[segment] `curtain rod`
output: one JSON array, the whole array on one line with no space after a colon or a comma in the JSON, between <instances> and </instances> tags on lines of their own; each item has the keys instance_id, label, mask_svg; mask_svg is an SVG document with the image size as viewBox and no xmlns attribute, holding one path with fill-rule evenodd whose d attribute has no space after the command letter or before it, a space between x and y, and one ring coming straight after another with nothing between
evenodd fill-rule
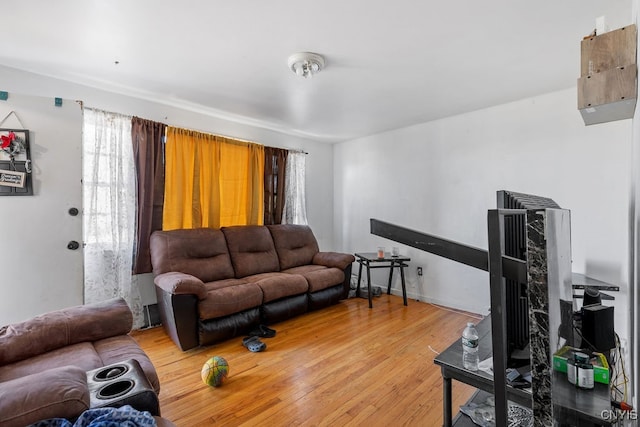
<instances>
[{"instance_id":1,"label":"curtain rod","mask_svg":"<svg viewBox=\"0 0 640 427\"><path fill-rule=\"evenodd\" d=\"M185 129L190 131L197 132L223 138L234 140L239 142L260 145L264 147L277 148L286 150L292 152L297 152L307 155L310 154L302 149L296 149L277 147L268 146L264 144L253 141L241 139L236 137L218 134L196 130L184 128L179 129ZM165 126L169 127L180 128L177 126L173 126L167 125Z\"/></svg>"},{"instance_id":2,"label":"curtain rod","mask_svg":"<svg viewBox=\"0 0 640 427\"><path fill-rule=\"evenodd\" d=\"M172 127L186 130L201 133L233 140L244 143L248 143L260 145L267 147L266 145L254 141L242 139L240 138L203 131L176 126L170 125L152 120L140 117L136 115L128 115L120 113L112 112L91 107L86 107L82 100L75 101L80 104L81 108L86 109L90 109L96 111L100 111L108 113L117 114L124 116L141 118L141 119L155 122L163 124L166 127ZM301 149L295 149L267 146L273 148L279 148L294 152L299 152L308 155L309 153Z\"/></svg>"},{"instance_id":3,"label":"curtain rod","mask_svg":"<svg viewBox=\"0 0 640 427\"><path fill-rule=\"evenodd\" d=\"M188 128L165 124L166 127L174 127L174 128L186 130L191 132L195 132L199 133L232 140L243 143L248 143L260 145L264 145L257 142L243 139L231 136L214 133L205 131L197 130ZM147 120L149 119L144 119Z\"/></svg>"}]
</instances>

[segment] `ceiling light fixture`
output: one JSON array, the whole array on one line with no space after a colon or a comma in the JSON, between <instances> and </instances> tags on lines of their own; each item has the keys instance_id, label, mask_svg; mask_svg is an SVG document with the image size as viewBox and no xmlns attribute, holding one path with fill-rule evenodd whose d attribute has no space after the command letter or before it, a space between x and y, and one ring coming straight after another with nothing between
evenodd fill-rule
<instances>
[{"instance_id":1,"label":"ceiling light fixture","mask_svg":"<svg viewBox=\"0 0 640 427\"><path fill-rule=\"evenodd\" d=\"M309 78L321 71L325 67L325 62L323 57L317 54L308 52L303 52L299 53L295 53L289 57L288 62L289 68L296 74L305 78Z\"/></svg>"}]
</instances>

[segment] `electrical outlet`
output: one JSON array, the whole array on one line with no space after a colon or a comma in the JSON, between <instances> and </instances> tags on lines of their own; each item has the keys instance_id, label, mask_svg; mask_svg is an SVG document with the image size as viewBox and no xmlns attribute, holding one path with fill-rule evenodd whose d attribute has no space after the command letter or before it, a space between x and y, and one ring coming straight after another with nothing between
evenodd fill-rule
<instances>
[{"instance_id":1,"label":"electrical outlet","mask_svg":"<svg viewBox=\"0 0 640 427\"><path fill-rule=\"evenodd\" d=\"M418 276L422 276L423 274L423 272L422 267L417 267L417 274Z\"/></svg>"}]
</instances>

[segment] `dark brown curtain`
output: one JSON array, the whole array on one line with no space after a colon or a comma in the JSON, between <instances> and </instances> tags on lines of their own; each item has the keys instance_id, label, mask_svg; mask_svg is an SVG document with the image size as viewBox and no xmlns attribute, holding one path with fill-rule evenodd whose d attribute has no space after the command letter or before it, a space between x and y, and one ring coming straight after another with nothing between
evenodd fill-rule
<instances>
[{"instance_id":1,"label":"dark brown curtain","mask_svg":"<svg viewBox=\"0 0 640 427\"><path fill-rule=\"evenodd\" d=\"M264 225L281 224L284 202L284 180L288 150L270 147L264 147L264 153L265 162L264 171Z\"/></svg>"},{"instance_id":2,"label":"dark brown curtain","mask_svg":"<svg viewBox=\"0 0 640 427\"><path fill-rule=\"evenodd\" d=\"M151 233L162 228L164 193L164 138L166 125L133 116L132 123L132 135L138 194L137 228L133 268L133 274L151 273L152 269L150 256L149 241Z\"/></svg>"}]
</instances>

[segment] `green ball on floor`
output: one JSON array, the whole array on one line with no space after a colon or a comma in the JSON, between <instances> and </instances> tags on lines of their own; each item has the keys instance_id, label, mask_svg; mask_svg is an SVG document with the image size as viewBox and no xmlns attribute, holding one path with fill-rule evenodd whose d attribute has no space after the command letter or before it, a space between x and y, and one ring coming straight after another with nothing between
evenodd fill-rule
<instances>
[{"instance_id":1,"label":"green ball on floor","mask_svg":"<svg viewBox=\"0 0 640 427\"><path fill-rule=\"evenodd\" d=\"M227 361L222 356L213 356L204 363L201 372L201 376L204 383L213 387L219 387L227 377L229 372L229 366Z\"/></svg>"}]
</instances>

